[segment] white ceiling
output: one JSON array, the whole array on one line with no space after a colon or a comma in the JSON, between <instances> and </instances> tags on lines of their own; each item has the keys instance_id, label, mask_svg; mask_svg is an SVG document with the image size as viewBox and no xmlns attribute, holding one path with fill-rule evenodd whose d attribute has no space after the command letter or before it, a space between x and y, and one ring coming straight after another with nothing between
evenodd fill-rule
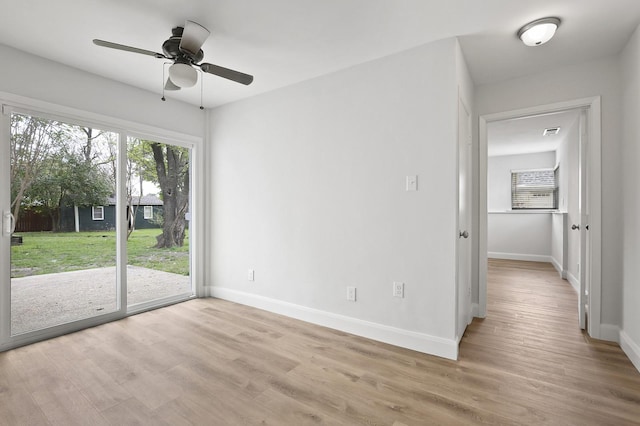
<instances>
[{"instance_id":1,"label":"white ceiling","mask_svg":"<svg viewBox=\"0 0 640 426\"><path fill-rule=\"evenodd\" d=\"M184 24L185 19L193 20L207 27L213 33L203 47L205 61L255 75L254 83L248 87L209 75L204 79L205 107L212 107L275 89L440 39L458 35L475 83L481 84L529 74L551 67L565 65L616 53L622 48L640 21L640 0L537 0L533 1L489 0L166 0L1 0L0 42L18 49L160 94L162 87L162 59L98 47L92 44L92 39L98 38L154 51L161 51L161 43L170 36L172 27ZM555 38L547 45L528 49L517 40L515 33L520 26L532 20L552 15L562 18L563 22ZM199 106L200 89L193 88L166 94Z\"/></svg>"},{"instance_id":2,"label":"white ceiling","mask_svg":"<svg viewBox=\"0 0 640 426\"><path fill-rule=\"evenodd\" d=\"M497 156L556 151L560 143L566 138L571 127L578 122L579 110L568 111L522 118L506 120L488 123L487 128L487 144L488 156ZM544 129L560 127L558 135L543 135Z\"/></svg>"}]
</instances>

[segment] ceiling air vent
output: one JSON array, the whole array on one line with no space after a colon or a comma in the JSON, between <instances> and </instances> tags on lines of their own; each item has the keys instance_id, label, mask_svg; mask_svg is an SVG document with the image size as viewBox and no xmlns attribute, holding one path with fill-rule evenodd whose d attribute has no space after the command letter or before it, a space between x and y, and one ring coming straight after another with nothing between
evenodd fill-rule
<instances>
[{"instance_id":1,"label":"ceiling air vent","mask_svg":"<svg viewBox=\"0 0 640 426\"><path fill-rule=\"evenodd\" d=\"M553 135L557 135L559 133L560 129L560 127L554 127L552 128L546 128L543 133L543 136Z\"/></svg>"}]
</instances>

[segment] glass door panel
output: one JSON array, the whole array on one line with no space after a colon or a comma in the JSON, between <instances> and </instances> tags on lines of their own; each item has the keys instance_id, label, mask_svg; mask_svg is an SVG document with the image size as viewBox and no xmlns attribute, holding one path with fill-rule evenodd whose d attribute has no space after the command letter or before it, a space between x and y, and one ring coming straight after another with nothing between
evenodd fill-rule
<instances>
[{"instance_id":1,"label":"glass door panel","mask_svg":"<svg viewBox=\"0 0 640 426\"><path fill-rule=\"evenodd\" d=\"M190 268L189 219L190 195L190 149L168 144L129 137L127 143L127 192L129 228L127 235L127 301L129 307L144 306L159 304L164 300L193 296Z\"/></svg>"},{"instance_id":2,"label":"glass door panel","mask_svg":"<svg viewBox=\"0 0 640 426\"><path fill-rule=\"evenodd\" d=\"M116 270L116 164L118 134L23 114L11 113L10 158L11 212L14 216L15 226L10 248L11 335L17 335L89 318L118 310Z\"/></svg>"}]
</instances>

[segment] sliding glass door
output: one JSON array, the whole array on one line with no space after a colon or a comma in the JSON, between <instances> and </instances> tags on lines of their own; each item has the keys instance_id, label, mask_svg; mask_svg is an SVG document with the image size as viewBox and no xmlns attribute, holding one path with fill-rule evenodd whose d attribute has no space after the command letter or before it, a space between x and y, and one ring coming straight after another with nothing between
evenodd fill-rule
<instances>
[{"instance_id":1,"label":"sliding glass door","mask_svg":"<svg viewBox=\"0 0 640 426\"><path fill-rule=\"evenodd\" d=\"M13 231L10 244L10 291L11 335L17 335L89 318L118 310L116 270L116 226L115 213L119 207L115 196L116 178L117 134L85 126L81 126L28 114L10 113L10 209Z\"/></svg>"},{"instance_id":2,"label":"sliding glass door","mask_svg":"<svg viewBox=\"0 0 640 426\"><path fill-rule=\"evenodd\" d=\"M2 215L2 235L0 239L0 349L64 333L193 297L195 293L192 281L192 189L191 146L128 136L125 131L104 130L110 126L79 124L83 121L3 106L0 124L0 208Z\"/></svg>"},{"instance_id":3,"label":"sliding glass door","mask_svg":"<svg viewBox=\"0 0 640 426\"><path fill-rule=\"evenodd\" d=\"M190 276L189 212L190 208L190 149L153 141L130 137L127 141L127 199L128 211L127 254L127 297L128 307L133 310L155 304L159 301L192 296L193 292Z\"/></svg>"}]
</instances>

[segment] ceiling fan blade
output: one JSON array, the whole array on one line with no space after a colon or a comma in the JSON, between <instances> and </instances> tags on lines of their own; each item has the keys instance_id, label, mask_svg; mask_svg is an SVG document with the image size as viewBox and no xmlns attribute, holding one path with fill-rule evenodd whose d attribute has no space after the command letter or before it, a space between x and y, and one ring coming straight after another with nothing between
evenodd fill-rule
<instances>
[{"instance_id":1,"label":"ceiling fan blade","mask_svg":"<svg viewBox=\"0 0 640 426\"><path fill-rule=\"evenodd\" d=\"M196 55L199 51L206 40L209 37L210 33L205 27L195 22L187 20L182 34L180 44L179 46L180 50L185 51L192 55Z\"/></svg>"},{"instance_id":2,"label":"ceiling fan blade","mask_svg":"<svg viewBox=\"0 0 640 426\"><path fill-rule=\"evenodd\" d=\"M99 46L120 50L152 56L158 58L166 58L166 56L160 53L138 48L120 44L106 41L98 39L94 39L93 43Z\"/></svg>"},{"instance_id":3,"label":"ceiling fan blade","mask_svg":"<svg viewBox=\"0 0 640 426\"><path fill-rule=\"evenodd\" d=\"M181 88L173 83L170 78L167 78L166 85L165 83L164 89L168 91L176 91L181 89Z\"/></svg>"},{"instance_id":4,"label":"ceiling fan blade","mask_svg":"<svg viewBox=\"0 0 640 426\"><path fill-rule=\"evenodd\" d=\"M199 65L202 71L228 79L242 84L247 85L251 84L253 80L253 76L236 71L209 63L203 63Z\"/></svg>"}]
</instances>

